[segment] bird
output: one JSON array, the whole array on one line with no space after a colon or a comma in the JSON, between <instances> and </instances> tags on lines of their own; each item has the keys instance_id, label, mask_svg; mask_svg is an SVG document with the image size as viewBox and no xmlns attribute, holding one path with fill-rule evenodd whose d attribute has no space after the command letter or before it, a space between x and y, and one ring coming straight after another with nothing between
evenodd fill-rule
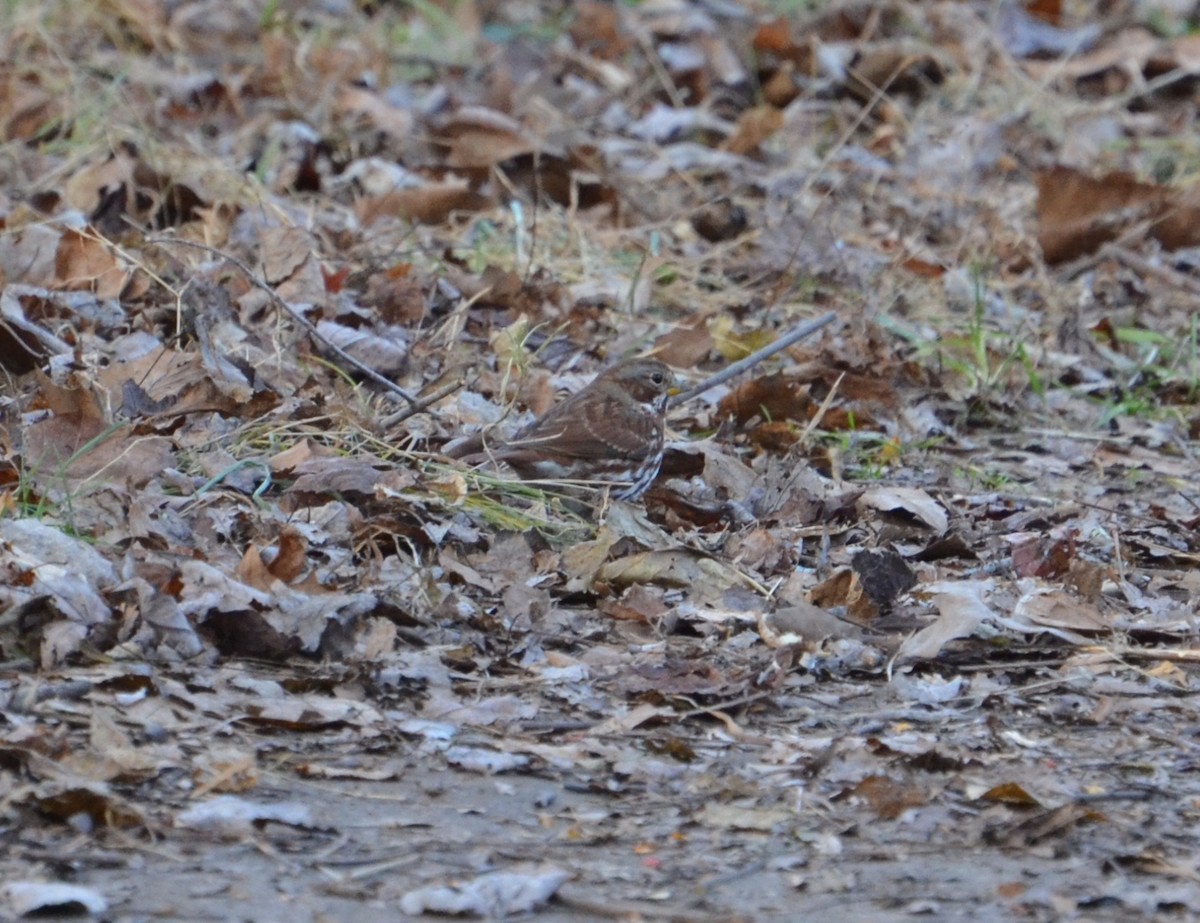
<instances>
[{"instance_id":1,"label":"bird","mask_svg":"<svg viewBox=\"0 0 1200 923\"><path fill-rule=\"evenodd\" d=\"M637 500L648 488L660 471L663 454L665 411L676 376L664 362L654 358L630 358L599 373L589 384L559 403L506 441L486 443L479 437L452 444L445 453L471 464L490 461L506 463L521 479L586 482L609 486L614 500Z\"/></svg>"}]
</instances>

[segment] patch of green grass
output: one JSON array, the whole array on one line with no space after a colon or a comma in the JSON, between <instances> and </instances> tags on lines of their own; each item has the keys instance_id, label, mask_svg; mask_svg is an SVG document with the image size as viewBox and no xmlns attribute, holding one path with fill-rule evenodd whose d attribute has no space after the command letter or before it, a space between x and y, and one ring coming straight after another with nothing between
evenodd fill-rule
<instances>
[{"instance_id":1,"label":"patch of green grass","mask_svg":"<svg viewBox=\"0 0 1200 923\"><path fill-rule=\"evenodd\" d=\"M1154 331L1131 327L1116 328L1114 333L1117 343L1125 346L1133 364L1125 375L1120 387L1108 398L1100 399L1101 414L1097 423L1104 427L1117 418L1157 419L1177 413L1177 407L1192 405L1200 401L1200 325L1193 314L1187 332L1180 337L1173 337Z\"/></svg>"},{"instance_id":2,"label":"patch of green grass","mask_svg":"<svg viewBox=\"0 0 1200 923\"><path fill-rule=\"evenodd\" d=\"M534 483L516 480L493 472L479 471L466 472L434 465L430 469L452 471L467 478L468 491L462 502L463 508L491 529L512 532L536 532L555 545L587 540L595 536L596 527L592 521L570 508L572 500L564 495Z\"/></svg>"},{"instance_id":3,"label":"patch of green grass","mask_svg":"<svg viewBox=\"0 0 1200 923\"><path fill-rule=\"evenodd\" d=\"M14 518L26 518L51 522L64 533L80 538L88 538L76 524L75 503L95 487L86 480L72 479L69 474L71 468L91 454L96 448L127 429L127 424L118 421L108 426L54 466L21 471L14 493Z\"/></svg>"},{"instance_id":4,"label":"patch of green grass","mask_svg":"<svg viewBox=\"0 0 1200 923\"><path fill-rule=\"evenodd\" d=\"M1023 341L1018 336L993 330L985 321L986 286L981 274L975 273L975 295L966 330L943 337L939 345L942 360L946 368L964 378L973 397L981 401L989 401L1002 392L1010 393L1013 384L1020 384L1044 399L1045 389Z\"/></svg>"},{"instance_id":5,"label":"patch of green grass","mask_svg":"<svg viewBox=\"0 0 1200 923\"><path fill-rule=\"evenodd\" d=\"M966 482L971 489L1004 492L1011 492L1016 484L1012 477L1010 472L994 468L985 468L969 465L955 468L956 477Z\"/></svg>"},{"instance_id":6,"label":"patch of green grass","mask_svg":"<svg viewBox=\"0 0 1200 923\"><path fill-rule=\"evenodd\" d=\"M792 19L806 18L826 9L826 5L815 0L768 0L765 6L772 14Z\"/></svg>"},{"instance_id":7,"label":"patch of green grass","mask_svg":"<svg viewBox=\"0 0 1200 923\"><path fill-rule=\"evenodd\" d=\"M464 30L454 15L454 4L441 4L424 0L407 0L404 6L413 13L410 17L393 21L389 28L390 47L402 50L406 56L418 57L445 64L468 66L474 63L474 37Z\"/></svg>"},{"instance_id":8,"label":"patch of green grass","mask_svg":"<svg viewBox=\"0 0 1200 923\"><path fill-rule=\"evenodd\" d=\"M900 439L877 432L853 430L818 433L818 438L841 457L845 471L858 481L875 481L884 480L891 469L909 464L912 456L936 448L942 441L939 436L904 444Z\"/></svg>"},{"instance_id":9,"label":"patch of green grass","mask_svg":"<svg viewBox=\"0 0 1200 923\"><path fill-rule=\"evenodd\" d=\"M935 339L928 340L896 325L884 325L915 345L920 356L935 362L940 371L958 379L965 396L968 419L988 418L996 408L1010 406L1016 397L1029 393L1044 401L1047 387L1022 332L1001 331L988 322L986 315L987 288L983 269L978 267L972 273L973 297L965 328L945 331Z\"/></svg>"}]
</instances>

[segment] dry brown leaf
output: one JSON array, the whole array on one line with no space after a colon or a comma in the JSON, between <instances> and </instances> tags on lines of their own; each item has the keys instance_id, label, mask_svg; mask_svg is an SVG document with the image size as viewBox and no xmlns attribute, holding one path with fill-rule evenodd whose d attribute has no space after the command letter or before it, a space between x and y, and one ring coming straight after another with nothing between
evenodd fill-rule
<instances>
[{"instance_id":1,"label":"dry brown leaf","mask_svg":"<svg viewBox=\"0 0 1200 923\"><path fill-rule=\"evenodd\" d=\"M373 91L357 86L343 86L340 91L338 99L338 109L343 113L355 119L359 119L396 140L407 140L413 129L415 120L413 114L409 111L390 104Z\"/></svg>"},{"instance_id":2,"label":"dry brown leaf","mask_svg":"<svg viewBox=\"0 0 1200 923\"><path fill-rule=\"evenodd\" d=\"M886 487L872 487L863 492L858 499L858 506L883 512L902 514L931 529L938 535L944 535L949 525L947 513L942 506L924 491L916 488Z\"/></svg>"},{"instance_id":3,"label":"dry brown leaf","mask_svg":"<svg viewBox=\"0 0 1200 923\"><path fill-rule=\"evenodd\" d=\"M602 737L606 735L626 733L650 721L665 720L669 722L673 721L676 717L674 712L671 708L643 703L621 714L615 715L596 725L589 730L589 736Z\"/></svg>"},{"instance_id":4,"label":"dry brown leaf","mask_svg":"<svg viewBox=\"0 0 1200 923\"><path fill-rule=\"evenodd\" d=\"M80 815L86 816L94 827L121 829L143 826L146 822L146 818L137 806L111 792L101 782L84 786L63 787L51 794L36 795L27 799L41 814L67 824Z\"/></svg>"},{"instance_id":5,"label":"dry brown leaf","mask_svg":"<svg viewBox=\"0 0 1200 923\"><path fill-rule=\"evenodd\" d=\"M721 144L723 149L739 155L749 155L756 150L782 127L784 117L782 111L772 105L764 105L743 112L739 118L733 133Z\"/></svg>"},{"instance_id":6,"label":"dry brown leaf","mask_svg":"<svg viewBox=\"0 0 1200 923\"><path fill-rule=\"evenodd\" d=\"M130 144L118 144L106 160L85 167L72 174L64 187L64 195L68 203L85 214L90 215L100 207L105 195L111 195L116 189L131 187L137 162L137 152Z\"/></svg>"},{"instance_id":7,"label":"dry brown leaf","mask_svg":"<svg viewBox=\"0 0 1200 923\"><path fill-rule=\"evenodd\" d=\"M1025 808L1040 807L1041 803L1027 792L1025 788L1016 782L1007 782L993 787L980 795L978 800L1005 804Z\"/></svg>"},{"instance_id":8,"label":"dry brown leaf","mask_svg":"<svg viewBox=\"0 0 1200 923\"><path fill-rule=\"evenodd\" d=\"M753 831L764 833L772 833L785 829L795 821L793 812L785 808L752 807L741 805L714 803L709 802L695 815L695 821L707 828L718 830Z\"/></svg>"},{"instance_id":9,"label":"dry brown leaf","mask_svg":"<svg viewBox=\"0 0 1200 923\"><path fill-rule=\"evenodd\" d=\"M484 211L492 205L492 200L460 184L447 183L412 189L397 190L385 195L361 200L356 207L360 220L368 227L387 217L391 217L423 224L440 224L450 219L453 215Z\"/></svg>"},{"instance_id":10,"label":"dry brown leaf","mask_svg":"<svg viewBox=\"0 0 1200 923\"><path fill-rule=\"evenodd\" d=\"M636 584L626 589L618 599L602 599L597 601L597 608L606 615L619 620L630 620L652 625L659 624L672 608L663 599L665 591L658 587Z\"/></svg>"},{"instance_id":11,"label":"dry brown leaf","mask_svg":"<svg viewBox=\"0 0 1200 923\"><path fill-rule=\"evenodd\" d=\"M371 725L379 721L380 716L372 706L362 702L355 702L314 695L300 695L249 704L246 708L244 720L254 726L299 732L313 732L332 727Z\"/></svg>"},{"instance_id":12,"label":"dry brown leaf","mask_svg":"<svg viewBox=\"0 0 1200 923\"><path fill-rule=\"evenodd\" d=\"M100 7L122 25L120 26L147 46L162 52L167 52L166 36L167 14L168 7L159 0L102 0Z\"/></svg>"},{"instance_id":13,"label":"dry brown leaf","mask_svg":"<svg viewBox=\"0 0 1200 923\"><path fill-rule=\"evenodd\" d=\"M192 794L193 799L201 798L212 792L244 793L257 787L259 780L259 771L254 751L217 745L198 754L193 765L192 774L196 787Z\"/></svg>"},{"instance_id":14,"label":"dry brown leaf","mask_svg":"<svg viewBox=\"0 0 1200 923\"><path fill-rule=\"evenodd\" d=\"M881 775L871 775L857 785L839 795L838 799L851 797L862 799L884 820L894 820L900 817L905 811L922 806L928 801L928 794L916 785Z\"/></svg>"},{"instance_id":15,"label":"dry brown leaf","mask_svg":"<svg viewBox=\"0 0 1200 923\"><path fill-rule=\"evenodd\" d=\"M35 73L22 73L14 69L7 69L0 77L0 136L5 142L18 141L31 141L55 127L62 114L61 102L57 96L46 89Z\"/></svg>"},{"instance_id":16,"label":"dry brown leaf","mask_svg":"<svg viewBox=\"0 0 1200 923\"><path fill-rule=\"evenodd\" d=\"M1062 590L1040 588L1022 596L1015 605L1011 617L1011 624L1029 626L1030 630L1041 628L1061 629L1074 632L1098 633L1109 633L1112 629L1112 620L1104 616L1094 604L1074 597Z\"/></svg>"},{"instance_id":17,"label":"dry brown leaf","mask_svg":"<svg viewBox=\"0 0 1200 923\"><path fill-rule=\"evenodd\" d=\"M1143 27L1127 28L1109 37L1093 50L1086 53L1073 55L1065 59L1025 60L1021 64L1035 80L1048 82L1052 80L1071 81L1089 80L1099 82L1108 74L1114 78L1103 85L1110 92L1120 92L1145 74L1147 62L1164 49L1170 47Z\"/></svg>"},{"instance_id":18,"label":"dry brown leaf","mask_svg":"<svg viewBox=\"0 0 1200 923\"><path fill-rule=\"evenodd\" d=\"M848 638L861 641L865 635L858 625L838 617L815 605L802 603L783 607L772 613L760 615L758 619L759 634L769 647L776 648L799 644L811 646L829 639Z\"/></svg>"},{"instance_id":19,"label":"dry brown leaf","mask_svg":"<svg viewBox=\"0 0 1200 923\"><path fill-rule=\"evenodd\" d=\"M739 587L753 587L752 583L742 574L725 563L686 549L644 552L624 557L600 566L592 582L598 586L619 590L638 584L649 584L686 590L689 598L698 603L720 605L727 591Z\"/></svg>"},{"instance_id":20,"label":"dry brown leaf","mask_svg":"<svg viewBox=\"0 0 1200 923\"><path fill-rule=\"evenodd\" d=\"M632 43L632 39L624 33L620 20L620 8L608 3L586 0L575 4L575 15L569 33L576 47L584 53L606 61L616 61L625 55Z\"/></svg>"},{"instance_id":21,"label":"dry brown leaf","mask_svg":"<svg viewBox=\"0 0 1200 923\"><path fill-rule=\"evenodd\" d=\"M148 779L166 770L178 767L185 760L182 750L176 745L135 744L128 734L118 725L112 712L108 708L97 707L92 711L89 729L89 749L85 752L76 752L69 755L62 764L81 777L106 781L118 780L126 784Z\"/></svg>"},{"instance_id":22,"label":"dry brown leaf","mask_svg":"<svg viewBox=\"0 0 1200 923\"><path fill-rule=\"evenodd\" d=\"M235 572L237 578L247 585L268 593L274 584L275 580L257 548L249 546L243 556Z\"/></svg>"},{"instance_id":23,"label":"dry brown leaf","mask_svg":"<svg viewBox=\"0 0 1200 923\"><path fill-rule=\"evenodd\" d=\"M718 415L735 419L740 425L757 416L768 421L789 420L806 422L817 407L806 389L780 372L767 376L753 379L740 385L720 401L717 410Z\"/></svg>"},{"instance_id":24,"label":"dry brown leaf","mask_svg":"<svg viewBox=\"0 0 1200 923\"><path fill-rule=\"evenodd\" d=\"M117 298L124 292L131 278L131 272L124 268L110 248L93 235L67 229L61 236L55 258L55 287L68 290L79 290L91 292L100 298Z\"/></svg>"},{"instance_id":25,"label":"dry brown leaf","mask_svg":"<svg viewBox=\"0 0 1200 923\"><path fill-rule=\"evenodd\" d=\"M259 44L264 20L260 12L243 0L190 0L172 8L167 27L167 40L174 49L190 55L223 57L237 50L245 52Z\"/></svg>"},{"instance_id":26,"label":"dry brown leaf","mask_svg":"<svg viewBox=\"0 0 1200 923\"><path fill-rule=\"evenodd\" d=\"M476 106L467 106L456 111L438 125L439 141L449 147L446 162L449 167L458 170L486 169L517 156L537 151L537 146L519 122L500 112Z\"/></svg>"},{"instance_id":27,"label":"dry brown leaf","mask_svg":"<svg viewBox=\"0 0 1200 923\"><path fill-rule=\"evenodd\" d=\"M332 498L341 498L353 503L374 497L380 483L389 481L389 475L379 469L380 462L369 457L350 458L323 455L313 457L296 465L291 474L295 479L285 494L290 508L316 505ZM417 483L413 472L392 472L387 488L396 492Z\"/></svg>"},{"instance_id":28,"label":"dry brown leaf","mask_svg":"<svg viewBox=\"0 0 1200 923\"><path fill-rule=\"evenodd\" d=\"M285 583L292 583L308 570L307 555L308 543L300 531L293 526L287 526L281 532L277 544L277 553L268 566L272 575Z\"/></svg>"},{"instance_id":29,"label":"dry brown leaf","mask_svg":"<svg viewBox=\"0 0 1200 923\"><path fill-rule=\"evenodd\" d=\"M1026 850L1043 842L1052 837L1062 837L1079 825L1105 822L1107 818L1100 812L1085 804L1068 803L1054 809L1040 812L1016 825L1000 841L1009 848ZM1024 798L1029 798L1034 806L1041 807L1039 803L1026 794L1015 782L997 789L1009 788L1016 799L1013 803L1019 806L1025 806Z\"/></svg>"},{"instance_id":30,"label":"dry brown leaf","mask_svg":"<svg viewBox=\"0 0 1200 923\"><path fill-rule=\"evenodd\" d=\"M1037 172L1039 230L1038 237L1045 260L1051 264L1061 263L1098 250L1100 246L1121 236L1140 223L1145 222L1149 233L1169 250L1198 245L1200 241L1200 202L1194 192L1139 181L1131 173L1116 171L1094 177L1063 165Z\"/></svg>"},{"instance_id":31,"label":"dry brown leaf","mask_svg":"<svg viewBox=\"0 0 1200 923\"><path fill-rule=\"evenodd\" d=\"M57 384L39 370L35 373L38 389L33 402L33 407L47 409L57 416L62 417L80 419L99 424L106 422L106 416L103 409L104 404L95 386L81 375L73 375L68 379L71 384L63 385Z\"/></svg>"},{"instance_id":32,"label":"dry brown leaf","mask_svg":"<svg viewBox=\"0 0 1200 923\"><path fill-rule=\"evenodd\" d=\"M260 237L264 279L275 286L278 297L291 304L320 305L326 301L326 282L320 261L315 257L316 249L311 234L299 228L284 226L265 229ZM262 292L253 289L242 301L261 299Z\"/></svg>"},{"instance_id":33,"label":"dry brown leaf","mask_svg":"<svg viewBox=\"0 0 1200 923\"><path fill-rule=\"evenodd\" d=\"M335 456L334 451L330 448L305 437L267 459L267 463L274 476L289 475L298 470L301 466L320 458L330 458Z\"/></svg>"},{"instance_id":34,"label":"dry brown leaf","mask_svg":"<svg viewBox=\"0 0 1200 923\"><path fill-rule=\"evenodd\" d=\"M1130 469L1140 469L1171 478L1189 479L1195 474L1195 467L1190 459L1173 456L1145 446L1133 444L1126 445L1102 443L1093 450L1090 461L1099 466L1117 466Z\"/></svg>"},{"instance_id":35,"label":"dry brown leaf","mask_svg":"<svg viewBox=\"0 0 1200 923\"><path fill-rule=\"evenodd\" d=\"M655 356L674 368L683 369L695 368L702 361L707 358L714 345L713 338L709 332L705 318L699 316L693 320L675 327L655 340L652 352Z\"/></svg>"},{"instance_id":36,"label":"dry brown leaf","mask_svg":"<svg viewBox=\"0 0 1200 923\"><path fill-rule=\"evenodd\" d=\"M823 609L828 609L840 606L849 606L854 599L861 595L861 589L856 575L848 567L839 570L809 590L809 602Z\"/></svg>"}]
</instances>

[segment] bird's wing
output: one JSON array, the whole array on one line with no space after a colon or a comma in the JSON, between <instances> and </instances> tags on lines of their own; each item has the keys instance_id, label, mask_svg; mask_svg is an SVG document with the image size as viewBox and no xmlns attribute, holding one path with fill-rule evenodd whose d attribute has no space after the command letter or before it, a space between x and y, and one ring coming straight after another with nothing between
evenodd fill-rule
<instances>
[{"instance_id":1,"label":"bird's wing","mask_svg":"<svg viewBox=\"0 0 1200 923\"><path fill-rule=\"evenodd\" d=\"M640 414L631 418L617 397L593 393L587 396L586 406L573 395L517 435L498 456L502 461L517 451L524 455L536 453L565 458L615 458L638 457L650 454L655 446L658 434L656 422L652 417Z\"/></svg>"}]
</instances>

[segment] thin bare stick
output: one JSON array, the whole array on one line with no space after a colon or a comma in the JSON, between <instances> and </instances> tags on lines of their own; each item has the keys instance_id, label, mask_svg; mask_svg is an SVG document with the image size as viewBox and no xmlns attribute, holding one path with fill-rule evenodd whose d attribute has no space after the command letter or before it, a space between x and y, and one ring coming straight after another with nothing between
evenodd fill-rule
<instances>
[{"instance_id":1,"label":"thin bare stick","mask_svg":"<svg viewBox=\"0 0 1200 923\"><path fill-rule=\"evenodd\" d=\"M1106 244L1101 249L1099 255L1113 257L1135 271L1145 275L1155 276L1167 283L1191 294L1200 295L1200 283L1194 278L1169 267L1154 263L1126 247L1115 244Z\"/></svg>"},{"instance_id":2,"label":"thin bare stick","mask_svg":"<svg viewBox=\"0 0 1200 923\"><path fill-rule=\"evenodd\" d=\"M407 408L396 412L379 421L380 428L386 430L411 417L426 410L430 406L459 390L465 386L465 381L451 382L412 404Z\"/></svg>"},{"instance_id":3,"label":"thin bare stick","mask_svg":"<svg viewBox=\"0 0 1200 923\"><path fill-rule=\"evenodd\" d=\"M356 369L372 381L408 402L414 413L423 409L422 401L387 378L356 359L320 333L315 325L283 300L266 281L257 276L246 264L236 257L209 245L174 237L156 237L148 239L147 243L162 245L180 245L202 250L231 264L243 273L252 285L266 293L275 305L283 310L315 339L344 362Z\"/></svg>"},{"instance_id":4,"label":"thin bare stick","mask_svg":"<svg viewBox=\"0 0 1200 923\"><path fill-rule=\"evenodd\" d=\"M692 388L674 397L670 402L672 406L683 403L755 366L767 358L810 336L834 321L837 316L835 312L830 312L802 325L763 348L731 365Z\"/></svg>"},{"instance_id":5,"label":"thin bare stick","mask_svg":"<svg viewBox=\"0 0 1200 923\"><path fill-rule=\"evenodd\" d=\"M829 391L817 412L807 424L798 441L804 443L819 424L831 406L846 373L842 371Z\"/></svg>"}]
</instances>

